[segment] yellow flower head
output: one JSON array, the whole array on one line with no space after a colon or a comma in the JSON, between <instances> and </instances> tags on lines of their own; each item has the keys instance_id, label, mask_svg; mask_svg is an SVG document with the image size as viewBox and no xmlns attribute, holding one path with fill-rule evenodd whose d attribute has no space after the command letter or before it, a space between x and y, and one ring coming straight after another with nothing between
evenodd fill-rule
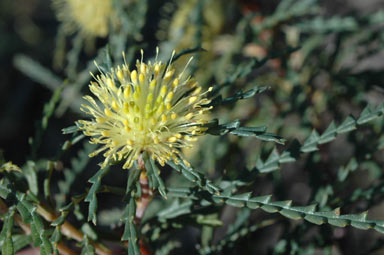
<instances>
[{"instance_id":1,"label":"yellow flower head","mask_svg":"<svg viewBox=\"0 0 384 255\"><path fill-rule=\"evenodd\" d=\"M86 136L92 136L91 143L103 145L89 156L94 156L103 151L105 159L102 165L103 168L112 160L125 160L124 168L129 168L142 152L147 152L162 165L167 161L171 159L177 162L180 156L180 148L189 147L196 137L203 134L206 129L201 124L206 123L205 117L211 108L206 106L211 101L205 96L212 88L202 94L202 89L194 79L185 75L183 71L178 74L172 64L167 65L156 59L154 63L144 63L142 56L141 61L137 60L136 69L130 70L127 64L113 68L109 73L102 73L94 77L96 81L89 85L91 92L96 96L97 100L90 96L83 97L90 103L86 105L82 105L81 110L92 117L92 120L79 120L80 128Z\"/></svg>"},{"instance_id":2,"label":"yellow flower head","mask_svg":"<svg viewBox=\"0 0 384 255\"><path fill-rule=\"evenodd\" d=\"M66 30L69 34L79 29L85 36L104 37L108 34L109 22L111 17L113 13L112 4L112 0L53 0L54 7L57 11L57 16L59 20L63 22Z\"/></svg>"}]
</instances>

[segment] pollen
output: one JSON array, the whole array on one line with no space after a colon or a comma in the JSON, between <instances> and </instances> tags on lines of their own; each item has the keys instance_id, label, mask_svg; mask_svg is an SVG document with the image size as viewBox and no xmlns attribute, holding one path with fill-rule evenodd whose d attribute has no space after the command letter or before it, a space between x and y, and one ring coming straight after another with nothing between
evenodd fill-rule
<instances>
[{"instance_id":1,"label":"pollen","mask_svg":"<svg viewBox=\"0 0 384 255\"><path fill-rule=\"evenodd\" d=\"M177 71L187 69L183 67L179 68L171 62L167 64L157 60L157 55L155 61L143 63L143 59L136 61L136 67L131 69L125 64L113 68L107 73L99 70L101 74L94 76L96 81L91 82L89 86L93 96L85 96L84 99L88 101L88 105L83 105L81 110L89 116L89 120L79 120L78 124L85 135L92 137L90 142L102 145L99 149L92 153L93 156L103 152L104 160L101 166L105 167L113 160L124 161L123 168L131 168L134 162L143 151L147 152L161 165L170 160L184 160L180 150L185 147L191 147L197 136L203 135L206 128L203 126L212 107L207 107L210 102L202 88L189 76Z\"/></svg>"}]
</instances>

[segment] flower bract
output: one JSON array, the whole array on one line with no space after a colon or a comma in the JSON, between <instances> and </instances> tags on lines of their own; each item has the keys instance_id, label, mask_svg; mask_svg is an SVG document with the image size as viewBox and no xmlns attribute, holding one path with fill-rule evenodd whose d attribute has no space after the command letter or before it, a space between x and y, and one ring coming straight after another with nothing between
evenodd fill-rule
<instances>
[{"instance_id":1,"label":"flower bract","mask_svg":"<svg viewBox=\"0 0 384 255\"><path fill-rule=\"evenodd\" d=\"M144 63L142 58L136 61L136 68L131 69L125 64L113 68L108 72L103 72L99 75L94 76L95 80L90 83L89 87L94 96L84 96L88 103L81 106L81 110L90 116L92 120L82 120L78 122L81 129L86 136L91 136L91 142L102 146L90 155L93 156L103 152L105 159L102 165L103 168L112 160L118 161L125 160L123 167L129 169L142 152L147 152L162 165L167 161L171 159L177 162L181 158L180 149L191 146L196 137L203 134L206 129L203 124L207 122L206 117L210 110L209 106L210 101L206 96L208 91L202 92L202 87L191 77L185 74L186 66L182 72L178 72L171 61L167 64L157 60L150 62Z\"/></svg>"}]
</instances>

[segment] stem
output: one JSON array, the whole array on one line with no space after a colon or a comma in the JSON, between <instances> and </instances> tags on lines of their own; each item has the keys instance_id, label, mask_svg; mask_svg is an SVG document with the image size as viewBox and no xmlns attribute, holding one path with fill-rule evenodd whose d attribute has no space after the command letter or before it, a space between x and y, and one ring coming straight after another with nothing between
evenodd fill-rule
<instances>
[{"instance_id":1,"label":"stem","mask_svg":"<svg viewBox=\"0 0 384 255\"><path fill-rule=\"evenodd\" d=\"M142 155L141 153L138 159L138 167L141 171L140 175L139 182L141 189L141 196L136 201L135 225L139 225L149 204L153 197L153 192L151 188L149 186L147 174L147 171L145 167L145 163L143 159ZM142 255L146 255L151 254L153 254L149 252L148 246L144 240L140 238L139 242L140 252Z\"/></svg>"},{"instance_id":2,"label":"stem","mask_svg":"<svg viewBox=\"0 0 384 255\"><path fill-rule=\"evenodd\" d=\"M19 215L15 213L14 215L14 219L17 225L23 230L26 235L30 235L32 233L31 228L29 225L24 223ZM62 242L60 242L56 247L61 255L72 255L77 254L69 248ZM0 198L0 213L3 214L7 212L8 212L9 209L5 203Z\"/></svg>"},{"instance_id":3,"label":"stem","mask_svg":"<svg viewBox=\"0 0 384 255\"><path fill-rule=\"evenodd\" d=\"M66 220L60 227L61 232L62 234L79 242L83 241L84 235L81 231L76 228L70 223ZM50 222L52 222L58 218L59 217L48 210L48 209L41 205L38 205L36 210L38 214L39 214L46 220ZM110 250L100 243L94 242L95 241L90 241L91 245L95 246L96 253L100 255L111 255L112 253Z\"/></svg>"},{"instance_id":4,"label":"stem","mask_svg":"<svg viewBox=\"0 0 384 255\"><path fill-rule=\"evenodd\" d=\"M79 242L83 240L84 234L67 221L66 221L60 226L60 230L62 234ZM37 209L36 212L41 216L48 222L52 222L58 218L58 216L50 211L42 205L37 205ZM19 215L15 213L14 218L17 225L19 225L26 235L31 235L31 229L30 225L24 223ZM97 254L102 255L110 255L113 253L107 248L100 243L92 242L91 243L95 248ZM63 242L59 242L57 246L58 251L62 255L73 255L77 253L68 248ZM7 213L9 209L2 199L0 199L0 213L2 214Z\"/></svg>"},{"instance_id":5,"label":"stem","mask_svg":"<svg viewBox=\"0 0 384 255\"><path fill-rule=\"evenodd\" d=\"M135 223L138 224L140 223L144 215L145 211L153 197L153 192L148 183L148 178L146 172L145 163L141 154L138 159L138 166L141 171L139 181L141 189L141 196L136 202L137 207L136 208L136 214Z\"/></svg>"}]
</instances>

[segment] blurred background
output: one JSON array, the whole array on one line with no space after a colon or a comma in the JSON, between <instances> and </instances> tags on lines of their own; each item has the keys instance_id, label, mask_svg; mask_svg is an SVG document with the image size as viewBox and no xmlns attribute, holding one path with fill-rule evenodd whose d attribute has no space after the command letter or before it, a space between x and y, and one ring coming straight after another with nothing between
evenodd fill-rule
<instances>
[{"instance_id":1,"label":"blurred background","mask_svg":"<svg viewBox=\"0 0 384 255\"><path fill-rule=\"evenodd\" d=\"M116 9L115 18L111 20L109 34L105 36L91 36L74 31L68 32L57 18L58 11L49 0L1 0L0 8L0 147L6 160L21 165L36 154L41 158L54 158L68 137L63 135L61 130L83 117L79 111L81 96L88 92L89 70L94 72L93 59L103 60L108 49L115 63L122 63L121 52L126 50L128 62L133 63L140 49L144 49L146 58L153 58L156 46L160 47L160 57L166 60L172 50L195 49L191 71L203 87L216 86L223 96L233 95L238 90L246 91L257 86L269 86L269 91L249 99L240 101L235 105L223 105L214 110L213 116L223 122L238 119L246 126L268 125L268 130L287 139L287 145L276 148L283 151L298 139L302 144L314 128L321 133L334 121L339 124L349 115L358 116L367 104L379 105L384 100L384 0L318 0L277 1L259 0L160 0L156 1L128 0L113 1ZM344 209L349 213L361 212L375 204L370 216L384 221L382 199L384 194L378 181L383 179L384 153L384 122L380 119L352 134L341 135L335 142L323 146L320 150L292 164L285 165L279 173L257 179L251 187L256 195L275 193L278 200L291 199L299 206L316 202L324 209L348 205ZM288 220L278 219L274 226L250 234L224 249L222 254L306 254L310 250L317 254L381 254L384 239L376 233L347 228L315 227L308 223L300 225ZM206 172L213 179L222 176L227 180L239 179L261 159L265 160L273 148L273 144L231 136L209 137L199 140L199 145L185 153L194 166ZM41 125L44 106L50 101L53 93L65 81L66 86L48 125L41 135L41 143L37 151L31 151L30 138L39 136L36 126ZM245 220L242 224L251 224L269 216L262 212L252 212L225 207L219 218L226 223L234 223L240 213ZM201 229L186 229L184 234L173 238L185 240L179 251L198 251L196 244L201 237ZM209 242L218 242L228 230L223 226L217 230ZM352 173L347 186L338 176L342 167ZM163 172L168 184L178 183L180 178L167 171ZM70 158L77 153L77 147L61 160L66 167ZM376 195L364 193L368 187L375 187ZM95 168L95 164L84 177L84 183ZM114 203L110 202L105 208L113 210ZM121 178L116 176L108 181L114 183ZM186 63L188 57L182 57L178 62ZM353 162L357 162L358 168L349 167Z\"/></svg>"}]
</instances>

